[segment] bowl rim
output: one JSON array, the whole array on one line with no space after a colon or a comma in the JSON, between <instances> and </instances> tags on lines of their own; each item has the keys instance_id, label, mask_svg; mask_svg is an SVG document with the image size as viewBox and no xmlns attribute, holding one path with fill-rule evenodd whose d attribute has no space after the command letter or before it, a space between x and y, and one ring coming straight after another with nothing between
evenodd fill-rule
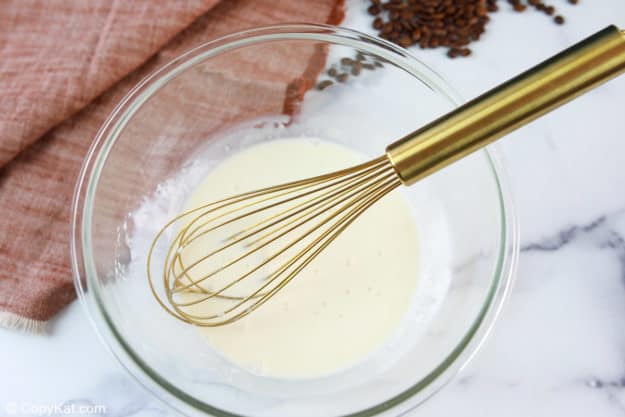
<instances>
[{"instance_id":1,"label":"bowl rim","mask_svg":"<svg viewBox=\"0 0 625 417\"><path fill-rule=\"evenodd\" d=\"M182 391L152 369L123 339L104 308L98 289L90 232L94 195L101 170L111 149L123 127L144 102L169 81L187 69L206 59L236 48L277 40L311 40L356 47L360 50L368 51L391 62L448 99L455 107L463 101L442 77L407 51L387 41L350 29L326 25L306 24L280 24L249 29L224 36L202 44L180 55L153 72L137 84L117 105L99 130L86 156L76 183L72 204L70 239L71 261L74 282L78 297L101 341L129 374L155 396L174 409L185 414L192 414L198 411L218 417L249 417L221 410ZM495 269L487 297L476 318L454 349L427 375L409 388L382 403L341 417L366 417L393 413L400 415L414 408L437 392L465 367L483 344L501 310L513 283L519 252L518 224L506 174L494 145L484 150L496 184L499 198L500 227L499 248Z\"/></svg>"}]
</instances>

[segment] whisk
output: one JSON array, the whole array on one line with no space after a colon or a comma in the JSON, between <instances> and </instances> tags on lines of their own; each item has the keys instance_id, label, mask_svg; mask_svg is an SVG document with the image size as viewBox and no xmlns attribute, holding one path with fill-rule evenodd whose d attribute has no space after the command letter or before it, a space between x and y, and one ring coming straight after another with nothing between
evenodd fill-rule
<instances>
[{"instance_id":1,"label":"whisk","mask_svg":"<svg viewBox=\"0 0 625 417\"><path fill-rule=\"evenodd\" d=\"M366 210L400 185L409 185L480 148L566 102L625 71L625 32L610 26L605 29L388 146L384 155L368 162L336 172L244 193L188 210L168 222L156 235L148 254L147 275L152 294L165 310L180 320L200 326L214 327L231 323L251 313L269 300L292 280ZM157 286L153 270L162 271L161 288ZM166 248L160 257L155 255L164 243Z\"/></svg>"}]
</instances>

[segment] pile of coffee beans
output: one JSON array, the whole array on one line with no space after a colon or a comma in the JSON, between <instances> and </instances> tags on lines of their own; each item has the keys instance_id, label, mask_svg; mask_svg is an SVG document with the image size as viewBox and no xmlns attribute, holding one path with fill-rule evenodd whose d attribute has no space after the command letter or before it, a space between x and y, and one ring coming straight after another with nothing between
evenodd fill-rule
<instances>
[{"instance_id":1,"label":"pile of coffee beans","mask_svg":"<svg viewBox=\"0 0 625 417\"><path fill-rule=\"evenodd\" d=\"M479 40L481 35L485 32L485 27L490 19L489 14L495 12L499 9L497 0L371 0L367 12L374 17L372 25L378 32L379 36L404 47L418 45L422 48L431 48L444 47L448 48L447 55L451 58L470 56L472 50L467 46L472 42ZM517 12L525 12L529 7L552 17L555 24L564 24L564 17L558 14L555 7L540 0L506 0L510 7ZM567 0L571 4L577 4L579 0Z\"/></svg>"},{"instance_id":2,"label":"pile of coffee beans","mask_svg":"<svg viewBox=\"0 0 625 417\"><path fill-rule=\"evenodd\" d=\"M480 39L490 18L489 14L499 10L498 0L369 0L368 13L375 17L372 24L379 36L404 47L418 45L422 48L430 48L445 47L450 58L470 56L472 52L468 45ZM383 66L380 61L358 52L354 58L344 57L339 63L332 66L325 73L326 78L316 84L317 90L323 90L336 83L345 83L352 76L359 76L363 70L370 71ZM557 25L564 24L565 18L558 14L555 7L540 0L506 0L507 5L517 12L524 12L529 9L534 9L552 18ZM566 0L570 4L575 5L580 0Z\"/></svg>"}]
</instances>

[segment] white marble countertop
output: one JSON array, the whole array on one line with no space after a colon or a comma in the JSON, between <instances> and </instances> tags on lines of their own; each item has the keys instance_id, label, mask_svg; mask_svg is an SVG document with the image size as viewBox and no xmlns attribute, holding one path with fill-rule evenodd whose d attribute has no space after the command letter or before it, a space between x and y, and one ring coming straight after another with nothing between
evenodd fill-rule
<instances>
[{"instance_id":1,"label":"white marble countertop","mask_svg":"<svg viewBox=\"0 0 625 417\"><path fill-rule=\"evenodd\" d=\"M463 372L440 393L409 416L625 416L625 204L625 133L624 123L625 77L619 78L510 136L499 145L506 159L521 224L522 249L516 283L509 302L484 348ZM60 404L64 402L103 404L109 417L174 415L135 383L100 343L78 303L74 303L52 321L48 335L28 335L0 329L0 415L11 415L11 406ZM531 11L522 16L509 11L505 1L482 41L473 46L474 56L450 61L442 50L424 51L413 47L413 52L445 77L468 99L610 23L625 25L625 2L621 0L582 0L575 8L562 0L552 0L567 18L565 26L557 26L543 15ZM345 25L370 32L362 1L350 0Z\"/></svg>"}]
</instances>

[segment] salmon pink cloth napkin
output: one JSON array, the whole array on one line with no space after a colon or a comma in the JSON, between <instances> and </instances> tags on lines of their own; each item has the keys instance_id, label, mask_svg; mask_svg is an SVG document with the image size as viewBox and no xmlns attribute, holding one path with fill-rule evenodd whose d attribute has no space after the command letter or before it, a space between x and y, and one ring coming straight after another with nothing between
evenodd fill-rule
<instances>
[{"instance_id":1,"label":"salmon pink cloth napkin","mask_svg":"<svg viewBox=\"0 0 625 417\"><path fill-rule=\"evenodd\" d=\"M169 2L156 2L152 0L4 0L0 6L0 211L0 326L36 331L43 330L45 322L75 298L69 258L70 204L76 179L83 159L98 129L119 100L144 76L191 47L231 32L262 25L290 22L339 24L343 16L343 0L192 0ZM285 80L285 95L289 84L292 80Z\"/></svg>"}]
</instances>

